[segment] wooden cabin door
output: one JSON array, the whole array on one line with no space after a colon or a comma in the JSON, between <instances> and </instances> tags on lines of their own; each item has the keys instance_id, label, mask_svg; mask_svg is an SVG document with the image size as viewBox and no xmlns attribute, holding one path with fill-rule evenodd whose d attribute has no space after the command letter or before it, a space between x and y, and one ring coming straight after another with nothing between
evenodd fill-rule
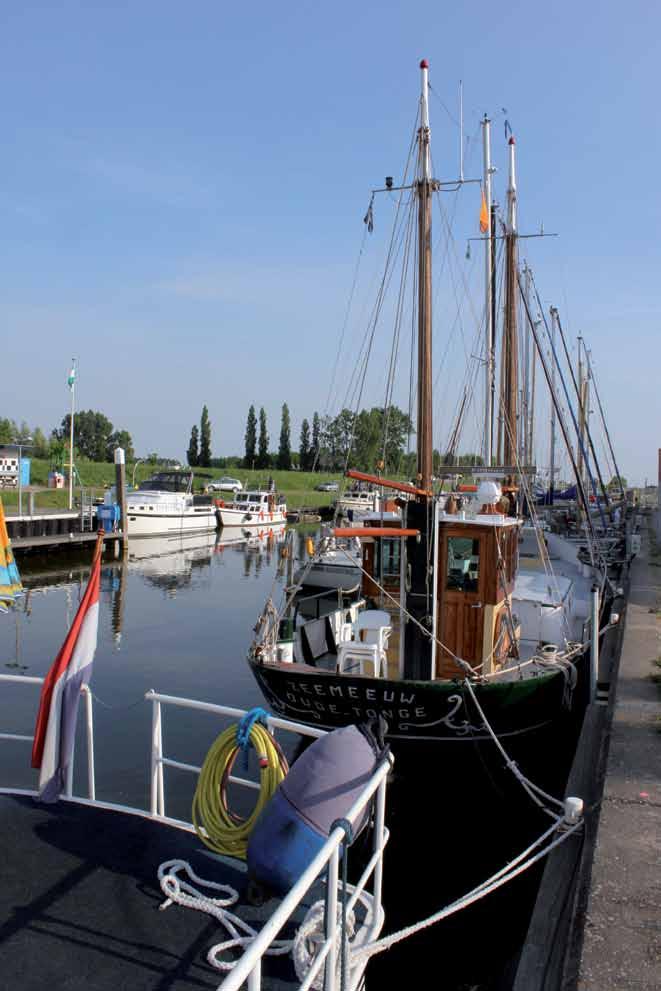
<instances>
[{"instance_id":1,"label":"wooden cabin door","mask_svg":"<svg viewBox=\"0 0 661 991\"><path fill-rule=\"evenodd\" d=\"M484 616L484 535L467 532L467 528L461 532L446 532L440 548L440 565L438 591L438 636L445 649L437 647L436 676L446 678L465 673L453 658L453 654L473 665L480 663L482 659Z\"/></svg>"}]
</instances>

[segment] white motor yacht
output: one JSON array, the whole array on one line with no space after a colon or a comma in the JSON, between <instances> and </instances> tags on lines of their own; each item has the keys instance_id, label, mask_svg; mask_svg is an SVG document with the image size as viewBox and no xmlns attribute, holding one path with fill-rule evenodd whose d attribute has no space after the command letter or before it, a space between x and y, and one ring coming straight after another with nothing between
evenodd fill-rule
<instances>
[{"instance_id":1,"label":"white motor yacht","mask_svg":"<svg viewBox=\"0 0 661 991\"><path fill-rule=\"evenodd\" d=\"M262 528L272 526L278 526L286 522L287 507L283 497L272 491L257 490L253 491L238 492L234 500L227 503L222 500L216 500L218 520L222 527L237 526Z\"/></svg>"},{"instance_id":2,"label":"white motor yacht","mask_svg":"<svg viewBox=\"0 0 661 991\"><path fill-rule=\"evenodd\" d=\"M193 495L193 471L160 471L140 485L138 489L127 494L127 523L129 536L170 535L215 530L217 526L216 509L210 496Z\"/></svg>"}]
</instances>

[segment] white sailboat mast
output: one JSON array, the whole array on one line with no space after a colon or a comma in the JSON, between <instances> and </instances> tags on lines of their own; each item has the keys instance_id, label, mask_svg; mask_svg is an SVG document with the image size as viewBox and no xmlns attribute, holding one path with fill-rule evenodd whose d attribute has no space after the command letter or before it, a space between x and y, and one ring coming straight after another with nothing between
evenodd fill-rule
<instances>
[{"instance_id":1,"label":"white sailboat mast","mask_svg":"<svg viewBox=\"0 0 661 991\"><path fill-rule=\"evenodd\" d=\"M508 466L515 466L519 452L518 443L519 428L518 409L518 380L519 376L518 363L517 307L518 301L516 189L515 156L515 147L514 136L509 138L509 180L507 194L508 207L506 249L506 292L505 319L503 331L503 370L501 404L503 433L502 438L503 463Z\"/></svg>"},{"instance_id":2,"label":"white sailboat mast","mask_svg":"<svg viewBox=\"0 0 661 991\"><path fill-rule=\"evenodd\" d=\"M510 136L508 145L509 149L509 180L507 193L508 205L508 225L510 233L515 234L517 230L517 200L516 181L515 158L515 140L513 136Z\"/></svg>"},{"instance_id":3,"label":"white sailboat mast","mask_svg":"<svg viewBox=\"0 0 661 991\"><path fill-rule=\"evenodd\" d=\"M427 180L431 179L430 162L430 134L429 115L428 92L429 85L428 80L428 61L424 59L420 62L421 74L421 143L420 147L421 159L421 178Z\"/></svg>"}]
</instances>

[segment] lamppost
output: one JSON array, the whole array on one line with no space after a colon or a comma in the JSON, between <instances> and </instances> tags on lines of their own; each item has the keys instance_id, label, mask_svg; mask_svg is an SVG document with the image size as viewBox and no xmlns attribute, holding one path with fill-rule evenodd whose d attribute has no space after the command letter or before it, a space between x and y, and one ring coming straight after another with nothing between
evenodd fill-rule
<instances>
[{"instance_id":1,"label":"lamppost","mask_svg":"<svg viewBox=\"0 0 661 991\"><path fill-rule=\"evenodd\" d=\"M135 477L137 466L141 463L143 463L144 459L139 459L135 462L132 474L132 488L135 488Z\"/></svg>"},{"instance_id":2,"label":"lamppost","mask_svg":"<svg viewBox=\"0 0 661 991\"><path fill-rule=\"evenodd\" d=\"M23 448L32 448L32 437L28 435L26 442L18 441L10 446L18 448L18 508L19 516L22 516L22 465L21 452Z\"/></svg>"}]
</instances>

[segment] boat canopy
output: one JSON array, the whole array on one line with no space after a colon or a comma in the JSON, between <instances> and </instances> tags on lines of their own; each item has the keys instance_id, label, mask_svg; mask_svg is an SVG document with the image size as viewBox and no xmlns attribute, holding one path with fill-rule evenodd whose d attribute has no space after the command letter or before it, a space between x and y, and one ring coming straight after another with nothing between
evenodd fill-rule
<instances>
[{"instance_id":1,"label":"boat canopy","mask_svg":"<svg viewBox=\"0 0 661 991\"><path fill-rule=\"evenodd\" d=\"M193 477L193 472L184 472L172 471L170 472L159 472L138 486L138 491L148 492L157 491L161 492L182 493L188 492L192 483Z\"/></svg>"}]
</instances>

